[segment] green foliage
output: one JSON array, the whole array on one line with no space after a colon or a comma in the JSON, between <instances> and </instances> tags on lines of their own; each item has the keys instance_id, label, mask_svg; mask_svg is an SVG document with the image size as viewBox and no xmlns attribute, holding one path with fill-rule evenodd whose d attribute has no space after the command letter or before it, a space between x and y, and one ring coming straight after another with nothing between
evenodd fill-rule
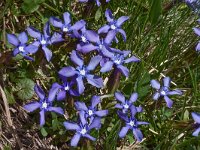
<instances>
[{"instance_id":1,"label":"green foliage","mask_svg":"<svg viewBox=\"0 0 200 150\"><path fill-rule=\"evenodd\" d=\"M25 100L32 98L32 97L34 93L34 86L35 84L33 80L26 78L21 78L23 79L19 79L17 80L15 90L16 88L17 96L20 98L18 99Z\"/></svg>"},{"instance_id":2,"label":"green foliage","mask_svg":"<svg viewBox=\"0 0 200 150\"><path fill-rule=\"evenodd\" d=\"M46 1L44 0L23 0L22 9L26 14L29 14L34 12L38 10L40 5L44 2Z\"/></svg>"},{"instance_id":3,"label":"green foliage","mask_svg":"<svg viewBox=\"0 0 200 150\"><path fill-rule=\"evenodd\" d=\"M155 24L158 20L162 12L162 0L155 0L157 1L153 0L148 0L149 2L150 10L149 14L149 18L152 24Z\"/></svg>"},{"instance_id":4,"label":"green foliage","mask_svg":"<svg viewBox=\"0 0 200 150\"><path fill-rule=\"evenodd\" d=\"M46 137L48 134L45 128L43 126L40 131L42 135L42 136Z\"/></svg>"}]
</instances>

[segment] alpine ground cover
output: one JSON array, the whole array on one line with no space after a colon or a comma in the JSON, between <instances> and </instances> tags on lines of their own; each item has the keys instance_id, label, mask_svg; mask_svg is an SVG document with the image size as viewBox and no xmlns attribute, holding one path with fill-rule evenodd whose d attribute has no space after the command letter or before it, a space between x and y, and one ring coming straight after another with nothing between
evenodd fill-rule
<instances>
[{"instance_id":1,"label":"alpine ground cover","mask_svg":"<svg viewBox=\"0 0 200 150\"><path fill-rule=\"evenodd\" d=\"M22 148L33 149L69 149L75 146L80 149L200 149L198 133L199 129L199 72L198 43L199 27L198 4L193 1L148 0L140 1L131 0L123 1L116 0L104 1L93 0L89 1L46 1L42 0L28 1L10 1L0 2L2 9L0 24L1 28L0 70L1 112L0 128L1 134L0 145L2 149L18 149Z\"/></svg>"}]
</instances>

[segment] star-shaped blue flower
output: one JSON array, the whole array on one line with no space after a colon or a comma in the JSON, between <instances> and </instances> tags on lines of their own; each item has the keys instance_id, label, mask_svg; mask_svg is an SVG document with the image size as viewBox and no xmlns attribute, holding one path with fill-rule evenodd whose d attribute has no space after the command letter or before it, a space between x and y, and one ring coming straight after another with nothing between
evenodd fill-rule
<instances>
[{"instance_id":1,"label":"star-shaped blue flower","mask_svg":"<svg viewBox=\"0 0 200 150\"><path fill-rule=\"evenodd\" d=\"M105 15L107 19L108 24L103 26L104 27L101 27L98 31L99 35L101 33L108 33L108 31L112 30L116 32L114 33L119 33L117 32L121 33L121 34L125 42L126 40L126 35L125 31L121 28L122 24L130 18L127 16L122 16L116 20L115 20L111 11L112 10L107 9L105 13ZM118 42L118 39L115 37L116 42Z\"/></svg>"},{"instance_id":2,"label":"star-shaped blue flower","mask_svg":"<svg viewBox=\"0 0 200 150\"><path fill-rule=\"evenodd\" d=\"M47 22L44 27L44 31L42 32L45 34L41 34L40 31L32 27L31 26L27 28L27 30L30 36L36 39L35 40L33 43L33 45L37 46L37 47L41 46L47 60L48 61L50 61L52 57L52 53L48 48L47 46L53 44L51 43L55 43L63 41L62 35L56 32L51 36L50 31L50 27L49 22Z\"/></svg>"},{"instance_id":3,"label":"star-shaped blue flower","mask_svg":"<svg viewBox=\"0 0 200 150\"><path fill-rule=\"evenodd\" d=\"M97 139L93 137L88 133L94 128L97 128L98 129L101 124L100 119L101 118L94 118L91 124L88 124L86 119L85 117L85 113L82 111L79 112L80 119L80 123L74 123L67 121L66 121L63 123L67 131L68 130L75 130L76 132L74 136L73 136L71 140L71 144L70 145L74 147L76 147L77 146L79 141L81 137L84 137L89 139L93 141L94 141Z\"/></svg>"},{"instance_id":4,"label":"star-shaped blue flower","mask_svg":"<svg viewBox=\"0 0 200 150\"><path fill-rule=\"evenodd\" d=\"M46 97L44 92L41 88L40 86L36 85L35 85L34 89L40 100L38 101L40 102L33 102L28 104L24 106L24 109L30 112L31 112L39 108L40 110L40 126L43 126L45 123L45 114L47 111L51 111L61 114L61 115L65 113L64 112L62 108L58 107L54 107L52 103L55 98L55 94L53 93L49 93L48 97Z\"/></svg>"},{"instance_id":5,"label":"star-shaped blue flower","mask_svg":"<svg viewBox=\"0 0 200 150\"><path fill-rule=\"evenodd\" d=\"M34 59L31 57L27 55L35 53L38 49L38 47L33 45L34 44L29 44L29 45L27 44L28 40L28 36L27 36L26 32L21 32L18 36L18 38L16 35L12 34L7 34L7 38L9 43L13 45L15 47L13 51L13 56L16 56L17 54L21 54L25 59L33 61Z\"/></svg>"},{"instance_id":6,"label":"star-shaped blue flower","mask_svg":"<svg viewBox=\"0 0 200 150\"><path fill-rule=\"evenodd\" d=\"M83 93L85 88L84 84L83 79L87 79L87 82L92 85L98 88L102 88L103 86L103 81L101 77L91 74L91 71L93 71L99 63L101 61L102 57L100 56L96 56L92 57L88 65L84 65L83 59L78 54L74 49L71 54L71 58L72 62L74 62L77 66L76 68L72 67L66 67L62 68L59 72L59 75L62 77L74 77L77 83L79 94Z\"/></svg>"},{"instance_id":7,"label":"star-shaped blue flower","mask_svg":"<svg viewBox=\"0 0 200 150\"><path fill-rule=\"evenodd\" d=\"M142 121L138 121L135 117L135 116L137 112L137 110L135 106L134 108L133 104L130 109L131 109L131 117L129 117L125 114L120 111L118 111L118 115L121 116L119 117L125 121L126 126L121 129L119 133L119 137L121 138L125 137L128 131L131 130L132 130L133 134L135 137L137 141L142 141L143 137L143 135L141 131L139 130L138 126L141 125L147 125L150 123Z\"/></svg>"},{"instance_id":8,"label":"star-shaped blue flower","mask_svg":"<svg viewBox=\"0 0 200 150\"><path fill-rule=\"evenodd\" d=\"M163 86L161 86L159 82L156 80L151 80L151 85L155 90L156 88L156 93L153 95L153 99L156 100L157 100L161 97L165 97L164 98L166 102L168 107L171 108L173 104L173 101L167 96L174 95L182 95L182 91L177 89L176 90L172 90L171 92L169 85L170 86L171 79L168 77L164 77L163 80Z\"/></svg>"}]
</instances>

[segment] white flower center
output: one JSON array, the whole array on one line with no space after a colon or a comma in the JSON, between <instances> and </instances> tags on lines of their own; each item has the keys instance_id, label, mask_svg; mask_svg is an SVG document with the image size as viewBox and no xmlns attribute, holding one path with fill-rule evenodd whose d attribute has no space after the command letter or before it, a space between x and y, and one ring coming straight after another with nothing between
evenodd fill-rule
<instances>
[{"instance_id":1,"label":"white flower center","mask_svg":"<svg viewBox=\"0 0 200 150\"><path fill-rule=\"evenodd\" d=\"M166 93L163 89L161 92L161 95L166 95Z\"/></svg>"},{"instance_id":2,"label":"white flower center","mask_svg":"<svg viewBox=\"0 0 200 150\"><path fill-rule=\"evenodd\" d=\"M46 40L42 39L41 42L42 45L46 44Z\"/></svg>"},{"instance_id":3,"label":"white flower center","mask_svg":"<svg viewBox=\"0 0 200 150\"><path fill-rule=\"evenodd\" d=\"M82 134L86 134L87 130L84 128L83 128L80 133Z\"/></svg>"},{"instance_id":4,"label":"white flower center","mask_svg":"<svg viewBox=\"0 0 200 150\"><path fill-rule=\"evenodd\" d=\"M117 27L113 24L110 26L112 30L115 30L116 28Z\"/></svg>"},{"instance_id":5,"label":"white flower center","mask_svg":"<svg viewBox=\"0 0 200 150\"><path fill-rule=\"evenodd\" d=\"M80 74L83 76L85 76L86 72L83 68L81 71L80 69Z\"/></svg>"},{"instance_id":6,"label":"white flower center","mask_svg":"<svg viewBox=\"0 0 200 150\"><path fill-rule=\"evenodd\" d=\"M91 110L88 111L89 116L93 115L93 111Z\"/></svg>"},{"instance_id":7,"label":"white flower center","mask_svg":"<svg viewBox=\"0 0 200 150\"><path fill-rule=\"evenodd\" d=\"M114 63L118 65L121 64L121 60L119 59L115 60Z\"/></svg>"},{"instance_id":8,"label":"white flower center","mask_svg":"<svg viewBox=\"0 0 200 150\"><path fill-rule=\"evenodd\" d=\"M81 39L83 42L87 42L87 41L86 37L82 36L81 35Z\"/></svg>"},{"instance_id":9,"label":"white flower center","mask_svg":"<svg viewBox=\"0 0 200 150\"><path fill-rule=\"evenodd\" d=\"M99 49L102 49L103 47L103 45L101 43L99 46Z\"/></svg>"},{"instance_id":10,"label":"white flower center","mask_svg":"<svg viewBox=\"0 0 200 150\"><path fill-rule=\"evenodd\" d=\"M19 50L20 52L24 52L24 47L23 46L19 46Z\"/></svg>"},{"instance_id":11,"label":"white flower center","mask_svg":"<svg viewBox=\"0 0 200 150\"><path fill-rule=\"evenodd\" d=\"M125 109L128 109L130 107L128 106L130 105L126 104L124 105L123 105Z\"/></svg>"},{"instance_id":12,"label":"white flower center","mask_svg":"<svg viewBox=\"0 0 200 150\"><path fill-rule=\"evenodd\" d=\"M64 27L63 30L63 32L68 32L70 30L66 27Z\"/></svg>"},{"instance_id":13,"label":"white flower center","mask_svg":"<svg viewBox=\"0 0 200 150\"><path fill-rule=\"evenodd\" d=\"M42 108L46 109L48 105L46 102L43 102L42 104Z\"/></svg>"},{"instance_id":14,"label":"white flower center","mask_svg":"<svg viewBox=\"0 0 200 150\"><path fill-rule=\"evenodd\" d=\"M70 89L69 86L65 86L64 90L65 89L67 91Z\"/></svg>"},{"instance_id":15,"label":"white flower center","mask_svg":"<svg viewBox=\"0 0 200 150\"><path fill-rule=\"evenodd\" d=\"M134 126L135 125L134 121L130 121L129 125L130 123L130 126Z\"/></svg>"}]
</instances>

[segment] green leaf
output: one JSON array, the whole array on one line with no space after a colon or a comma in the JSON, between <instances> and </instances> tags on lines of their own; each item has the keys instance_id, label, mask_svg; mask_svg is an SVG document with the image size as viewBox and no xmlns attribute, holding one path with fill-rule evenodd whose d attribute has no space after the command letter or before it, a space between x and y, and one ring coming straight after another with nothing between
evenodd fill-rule
<instances>
[{"instance_id":1,"label":"green leaf","mask_svg":"<svg viewBox=\"0 0 200 150\"><path fill-rule=\"evenodd\" d=\"M26 100L32 98L32 97L34 93L34 86L35 84L31 79L25 78L21 79L18 79L16 85L16 87L15 87L17 90L17 96L22 100Z\"/></svg>"},{"instance_id":2,"label":"green leaf","mask_svg":"<svg viewBox=\"0 0 200 150\"><path fill-rule=\"evenodd\" d=\"M95 16L95 20L98 21L100 19L101 15L101 9L100 8L96 11Z\"/></svg>"},{"instance_id":3,"label":"green leaf","mask_svg":"<svg viewBox=\"0 0 200 150\"><path fill-rule=\"evenodd\" d=\"M5 93L9 104L14 104L15 102L15 100L12 92L9 90L5 88L4 89Z\"/></svg>"},{"instance_id":4,"label":"green leaf","mask_svg":"<svg viewBox=\"0 0 200 150\"><path fill-rule=\"evenodd\" d=\"M150 9L149 16L150 22L153 24L157 23L158 20L162 12L162 0L149 0Z\"/></svg>"},{"instance_id":5,"label":"green leaf","mask_svg":"<svg viewBox=\"0 0 200 150\"><path fill-rule=\"evenodd\" d=\"M48 134L45 128L43 126L40 131L42 135L42 136L46 137Z\"/></svg>"},{"instance_id":6,"label":"green leaf","mask_svg":"<svg viewBox=\"0 0 200 150\"><path fill-rule=\"evenodd\" d=\"M42 3L46 0L24 0L23 5L22 3L22 8L25 13L28 14L32 13L38 10L39 7L41 3Z\"/></svg>"}]
</instances>

